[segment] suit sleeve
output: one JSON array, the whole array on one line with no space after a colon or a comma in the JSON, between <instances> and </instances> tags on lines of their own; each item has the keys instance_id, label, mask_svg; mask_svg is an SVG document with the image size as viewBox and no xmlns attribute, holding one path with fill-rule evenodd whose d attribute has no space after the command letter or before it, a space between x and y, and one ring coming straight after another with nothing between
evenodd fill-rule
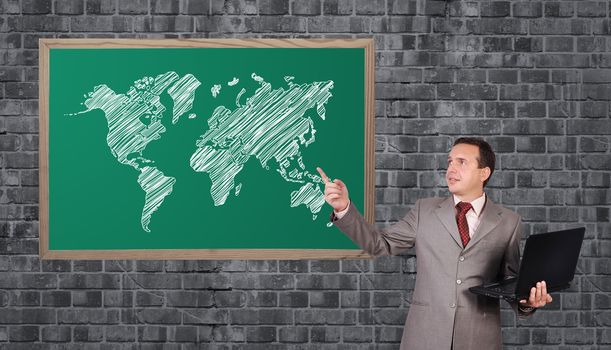
<instances>
[{"instance_id":1,"label":"suit sleeve","mask_svg":"<svg viewBox=\"0 0 611 350\"><path fill-rule=\"evenodd\" d=\"M373 225L369 224L359 212L357 208L351 203L347 212L341 219L335 219L332 213L331 219L336 226L361 248L373 256L396 255L407 250L415 245L418 222L418 217L420 201L417 201L414 207L403 218L393 225L383 229L378 229Z\"/></svg>"},{"instance_id":2,"label":"suit sleeve","mask_svg":"<svg viewBox=\"0 0 611 350\"><path fill-rule=\"evenodd\" d=\"M518 217L517 223L509 243L506 249L503 261L502 273L504 279L512 278L517 276L519 272L520 254L519 246L521 238L521 233L522 221L520 217ZM524 318L533 314L537 310L535 309L529 312L525 312L520 309L518 302L512 301L508 303L516 313L518 317Z\"/></svg>"}]
</instances>

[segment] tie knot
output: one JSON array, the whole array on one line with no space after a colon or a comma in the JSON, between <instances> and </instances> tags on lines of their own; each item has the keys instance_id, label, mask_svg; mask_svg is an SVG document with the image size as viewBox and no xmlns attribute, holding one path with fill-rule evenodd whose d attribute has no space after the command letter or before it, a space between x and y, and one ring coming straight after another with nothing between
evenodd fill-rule
<instances>
[{"instance_id":1,"label":"tie knot","mask_svg":"<svg viewBox=\"0 0 611 350\"><path fill-rule=\"evenodd\" d=\"M463 214L469 211L472 207L471 203L465 202L459 202L456 206L459 212Z\"/></svg>"}]
</instances>

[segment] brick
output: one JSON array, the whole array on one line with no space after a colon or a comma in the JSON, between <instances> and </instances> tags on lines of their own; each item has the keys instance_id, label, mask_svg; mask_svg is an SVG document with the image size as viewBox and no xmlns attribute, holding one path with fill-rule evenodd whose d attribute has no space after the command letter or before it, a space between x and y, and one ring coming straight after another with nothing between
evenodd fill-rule
<instances>
[{"instance_id":1,"label":"brick","mask_svg":"<svg viewBox=\"0 0 611 350\"><path fill-rule=\"evenodd\" d=\"M519 152L524 152L545 153L546 149L546 141L545 137L516 137L516 150Z\"/></svg>"},{"instance_id":2,"label":"brick","mask_svg":"<svg viewBox=\"0 0 611 350\"><path fill-rule=\"evenodd\" d=\"M332 327L326 326L328 327L311 327L311 335L310 339L312 343L336 343L340 341L341 335L341 327Z\"/></svg>"},{"instance_id":3,"label":"brick","mask_svg":"<svg viewBox=\"0 0 611 350\"><path fill-rule=\"evenodd\" d=\"M73 333L73 340L76 342L102 342L104 335L104 326L75 326Z\"/></svg>"},{"instance_id":4,"label":"brick","mask_svg":"<svg viewBox=\"0 0 611 350\"><path fill-rule=\"evenodd\" d=\"M611 134L611 120L568 120L566 130L568 135L607 135Z\"/></svg>"},{"instance_id":5,"label":"brick","mask_svg":"<svg viewBox=\"0 0 611 350\"><path fill-rule=\"evenodd\" d=\"M232 288L245 289L276 289L280 290L287 289L293 289L295 284L295 280L292 275L280 274L257 274L256 278L252 278L252 274L248 275L238 274L231 274L230 279ZM196 288L201 288L202 284L198 284ZM186 278L185 283L186 285Z\"/></svg>"},{"instance_id":6,"label":"brick","mask_svg":"<svg viewBox=\"0 0 611 350\"><path fill-rule=\"evenodd\" d=\"M435 87L431 85L413 85L389 83L378 83L375 88L376 90L376 97L379 99L398 99L396 98L415 100L431 100L435 98Z\"/></svg>"},{"instance_id":7,"label":"brick","mask_svg":"<svg viewBox=\"0 0 611 350\"><path fill-rule=\"evenodd\" d=\"M562 340L562 334L561 330L555 329L534 329L532 332L532 344L545 344L549 345L556 344L560 344Z\"/></svg>"},{"instance_id":8,"label":"brick","mask_svg":"<svg viewBox=\"0 0 611 350\"><path fill-rule=\"evenodd\" d=\"M23 309L5 308L0 315L0 324L53 324L57 323L56 310L51 308Z\"/></svg>"},{"instance_id":9,"label":"brick","mask_svg":"<svg viewBox=\"0 0 611 350\"><path fill-rule=\"evenodd\" d=\"M417 69L411 69L388 67L379 67L376 71L376 81L380 83L386 82L409 83L418 83L422 82L422 71ZM401 100L396 102L402 102Z\"/></svg>"},{"instance_id":10,"label":"brick","mask_svg":"<svg viewBox=\"0 0 611 350\"><path fill-rule=\"evenodd\" d=\"M41 328L42 338L41 340L44 342L70 342L72 338L71 335L72 332L70 327L64 326L46 326Z\"/></svg>"},{"instance_id":11,"label":"brick","mask_svg":"<svg viewBox=\"0 0 611 350\"><path fill-rule=\"evenodd\" d=\"M484 52L493 52L512 51L513 47L513 42L511 37L484 37L482 41L482 47Z\"/></svg>"},{"instance_id":12,"label":"brick","mask_svg":"<svg viewBox=\"0 0 611 350\"><path fill-rule=\"evenodd\" d=\"M516 84L518 79L518 72L514 70L490 70L488 73L489 78L488 79L490 83L495 83L504 84L502 83L511 84Z\"/></svg>"},{"instance_id":13,"label":"brick","mask_svg":"<svg viewBox=\"0 0 611 350\"><path fill-rule=\"evenodd\" d=\"M118 12L121 14L131 15L140 14L147 14L149 10L148 4L149 0L133 0L135 1L123 2L124 1L119 2Z\"/></svg>"},{"instance_id":14,"label":"brick","mask_svg":"<svg viewBox=\"0 0 611 350\"><path fill-rule=\"evenodd\" d=\"M52 4L51 0L23 0L21 9L23 14L47 14L51 13Z\"/></svg>"},{"instance_id":15,"label":"brick","mask_svg":"<svg viewBox=\"0 0 611 350\"><path fill-rule=\"evenodd\" d=\"M450 16L459 17L476 17L480 15L479 7L477 2L454 2L450 4Z\"/></svg>"},{"instance_id":16,"label":"brick","mask_svg":"<svg viewBox=\"0 0 611 350\"><path fill-rule=\"evenodd\" d=\"M418 35L417 46L418 50L435 51L441 51L445 50L446 44L446 34L427 34L425 35Z\"/></svg>"},{"instance_id":17,"label":"brick","mask_svg":"<svg viewBox=\"0 0 611 350\"><path fill-rule=\"evenodd\" d=\"M339 307L339 292L310 292L310 297L309 306L313 308L335 308Z\"/></svg>"},{"instance_id":18,"label":"brick","mask_svg":"<svg viewBox=\"0 0 611 350\"><path fill-rule=\"evenodd\" d=\"M81 289L95 288L96 289L117 289L120 285L121 277L120 275L106 274L72 274L68 275L59 275L59 284L60 288Z\"/></svg>"},{"instance_id":19,"label":"brick","mask_svg":"<svg viewBox=\"0 0 611 350\"><path fill-rule=\"evenodd\" d=\"M422 14L429 16L446 16L446 15L448 11L449 7L446 2L442 1L434 0L430 1L427 1L424 5L424 10Z\"/></svg>"},{"instance_id":20,"label":"brick","mask_svg":"<svg viewBox=\"0 0 611 350\"><path fill-rule=\"evenodd\" d=\"M493 85L477 85L455 84L439 84L437 87L437 95L439 99L478 99L489 100L497 98L497 87Z\"/></svg>"},{"instance_id":21,"label":"brick","mask_svg":"<svg viewBox=\"0 0 611 350\"><path fill-rule=\"evenodd\" d=\"M32 342L39 341L39 326L11 326L9 329L9 341L14 342Z\"/></svg>"},{"instance_id":22,"label":"brick","mask_svg":"<svg viewBox=\"0 0 611 350\"><path fill-rule=\"evenodd\" d=\"M278 327L278 338L279 342L284 343L307 343L309 338L309 331L307 327Z\"/></svg>"},{"instance_id":23,"label":"brick","mask_svg":"<svg viewBox=\"0 0 611 350\"><path fill-rule=\"evenodd\" d=\"M132 342L136 340L136 327L132 326L127 326L123 325L119 326L114 326L110 325L112 326L105 327L104 331L106 340L112 342Z\"/></svg>"},{"instance_id":24,"label":"brick","mask_svg":"<svg viewBox=\"0 0 611 350\"><path fill-rule=\"evenodd\" d=\"M353 14L354 10L354 0L324 0L323 5L323 13L326 15L349 15ZM398 7L399 14L404 14L399 12L403 11L401 10L410 2L398 1L396 3L401 3ZM414 13L404 13L407 14L411 14L415 13L415 3L414 6ZM388 8L391 8L390 3Z\"/></svg>"},{"instance_id":25,"label":"brick","mask_svg":"<svg viewBox=\"0 0 611 350\"><path fill-rule=\"evenodd\" d=\"M315 0L311 1L307 0L296 0L291 3L291 13L294 15L321 15L321 0Z\"/></svg>"},{"instance_id":26,"label":"brick","mask_svg":"<svg viewBox=\"0 0 611 350\"><path fill-rule=\"evenodd\" d=\"M150 17L136 17L134 24L134 30L137 32L192 32L194 27L192 18L188 16L152 16ZM120 29L114 31L125 31ZM127 27L128 23L124 22Z\"/></svg>"},{"instance_id":27,"label":"brick","mask_svg":"<svg viewBox=\"0 0 611 350\"><path fill-rule=\"evenodd\" d=\"M554 35L559 35L568 34L579 35L590 34L592 26L590 21L582 19L535 19L530 21L530 34L535 35L543 35L547 34Z\"/></svg>"},{"instance_id":28,"label":"brick","mask_svg":"<svg viewBox=\"0 0 611 350\"><path fill-rule=\"evenodd\" d=\"M609 149L609 139L605 137L580 137L580 143L579 148L581 152L607 152Z\"/></svg>"},{"instance_id":29,"label":"brick","mask_svg":"<svg viewBox=\"0 0 611 350\"><path fill-rule=\"evenodd\" d=\"M256 343L263 342L274 342L276 339L276 327L268 327L262 326L264 327L246 327L246 338L247 342L252 342Z\"/></svg>"},{"instance_id":30,"label":"brick","mask_svg":"<svg viewBox=\"0 0 611 350\"><path fill-rule=\"evenodd\" d=\"M542 102L517 102L517 115L523 118L541 118L546 117L547 113L546 112L546 103Z\"/></svg>"},{"instance_id":31,"label":"brick","mask_svg":"<svg viewBox=\"0 0 611 350\"><path fill-rule=\"evenodd\" d=\"M80 0L55 0L55 13L63 15L78 15L84 13L84 1Z\"/></svg>"},{"instance_id":32,"label":"brick","mask_svg":"<svg viewBox=\"0 0 611 350\"><path fill-rule=\"evenodd\" d=\"M579 103L580 111L580 116L587 118L606 118L609 114L609 103L600 101L588 101Z\"/></svg>"},{"instance_id":33,"label":"brick","mask_svg":"<svg viewBox=\"0 0 611 350\"><path fill-rule=\"evenodd\" d=\"M519 84L517 85L501 85L499 92L500 98L502 100L552 100L559 99L562 93L559 86L556 86L548 84L535 84L527 85Z\"/></svg>"},{"instance_id":34,"label":"brick","mask_svg":"<svg viewBox=\"0 0 611 350\"><path fill-rule=\"evenodd\" d=\"M576 48L578 52L603 52L607 50L606 40L602 37L576 37L577 43Z\"/></svg>"},{"instance_id":35,"label":"brick","mask_svg":"<svg viewBox=\"0 0 611 350\"><path fill-rule=\"evenodd\" d=\"M86 0L86 13L90 15L93 14L100 14L102 15L115 14L117 10L116 6L116 2L113 0Z\"/></svg>"},{"instance_id":36,"label":"brick","mask_svg":"<svg viewBox=\"0 0 611 350\"><path fill-rule=\"evenodd\" d=\"M14 82L21 81L22 79L22 69L18 67L0 67L0 82ZM7 103L10 102L17 102L15 101L7 101Z\"/></svg>"},{"instance_id":37,"label":"brick","mask_svg":"<svg viewBox=\"0 0 611 350\"><path fill-rule=\"evenodd\" d=\"M577 9L577 13L578 17L606 17L607 13L607 2L583 1L578 4Z\"/></svg>"},{"instance_id":38,"label":"brick","mask_svg":"<svg viewBox=\"0 0 611 350\"><path fill-rule=\"evenodd\" d=\"M575 3L571 2L546 2L544 5L544 11L545 17L573 17L574 11Z\"/></svg>"},{"instance_id":39,"label":"brick","mask_svg":"<svg viewBox=\"0 0 611 350\"><path fill-rule=\"evenodd\" d=\"M448 51L457 51L476 52L480 51L483 47L482 43L482 39L478 37L470 37L457 36L453 37L447 37L447 47Z\"/></svg>"},{"instance_id":40,"label":"brick","mask_svg":"<svg viewBox=\"0 0 611 350\"><path fill-rule=\"evenodd\" d=\"M565 329L565 335L564 340L566 344L575 344L579 345L588 344L593 344L594 334L594 329Z\"/></svg>"},{"instance_id":41,"label":"brick","mask_svg":"<svg viewBox=\"0 0 611 350\"><path fill-rule=\"evenodd\" d=\"M386 104L386 113L388 117L414 117L418 116L418 104L414 102L408 101L393 101Z\"/></svg>"},{"instance_id":42,"label":"brick","mask_svg":"<svg viewBox=\"0 0 611 350\"><path fill-rule=\"evenodd\" d=\"M554 172L550 174L550 187L579 187L580 183L580 176L578 172Z\"/></svg>"},{"instance_id":43,"label":"brick","mask_svg":"<svg viewBox=\"0 0 611 350\"><path fill-rule=\"evenodd\" d=\"M310 268L311 272L339 272L339 261L325 260L313 260L310 262L311 266Z\"/></svg>"},{"instance_id":44,"label":"brick","mask_svg":"<svg viewBox=\"0 0 611 350\"><path fill-rule=\"evenodd\" d=\"M302 273L306 273L309 272L309 267L307 261L282 260L278 262L278 267L280 272Z\"/></svg>"},{"instance_id":45,"label":"brick","mask_svg":"<svg viewBox=\"0 0 611 350\"><path fill-rule=\"evenodd\" d=\"M38 83L20 82L10 82L5 84L5 93L7 98L22 99L34 99L38 98Z\"/></svg>"},{"instance_id":46,"label":"brick","mask_svg":"<svg viewBox=\"0 0 611 350\"><path fill-rule=\"evenodd\" d=\"M609 187L611 184L611 178L610 174L603 172L583 172L582 175L582 187Z\"/></svg>"},{"instance_id":47,"label":"brick","mask_svg":"<svg viewBox=\"0 0 611 350\"><path fill-rule=\"evenodd\" d=\"M519 172L517 175L517 187L524 188L541 188L547 186L547 178L530 172Z\"/></svg>"},{"instance_id":48,"label":"brick","mask_svg":"<svg viewBox=\"0 0 611 350\"><path fill-rule=\"evenodd\" d=\"M511 102L486 102L485 104L486 118L514 118L516 114L515 109L515 103Z\"/></svg>"},{"instance_id":49,"label":"brick","mask_svg":"<svg viewBox=\"0 0 611 350\"><path fill-rule=\"evenodd\" d=\"M23 31L28 32L68 32L70 23L69 18L65 17L49 16L30 15L26 16L23 16L22 21Z\"/></svg>"},{"instance_id":50,"label":"brick","mask_svg":"<svg viewBox=\"0 0 611 350\"><path fill-rule=\"evenodd\" d=\"M522 2L517 2L513 4L513 17L521 17L534 18L542 16L542 5L540 2L536 2L520 1Z\"/></svg>"},{"instance_id":51,"label":"brick","mask_svg":"<svg viewBox=\"0 0 611 350\"><path fill-rule=\"evenodd\" d=\"M132 307L134 303L133 302L133 292L113 291L103 291L103 303L104 307Z\"/></svg>"},{"instance_id":52,"label":"brick","mask_svg":"<svg viewBox=\"0 0 611 350\"><path fill-rule=\"evenodd\" d=\"M342 327L342 338L345 343L370 343L373 339L373 327L352 326L354 327Z\"/></svg>"},{"instance_id":53,"label":"brick","mask_svg":"<svg viewBox=\"0 0 611 350\"><path fill-rule=\"evenodd\" d=\"M549 37L545 39L545 51L556 52L571 52L575 50L574 38L570 37Z\"/></svg>"},{"instance_id":54,"label":"brick","mask_svg":"<svg viewBox=\"0 0 611 350\"><path fill-rule=\"evenodd\" d=\"M172 342L189 342L194 343L198 341L198 327L200 330L200 336L206 341L211 339L212 328L208 327L182 326L177 326L177 327L169 329L168 340Z\"/></svg>"},{"instance_id":55,"label":"brick","mask_svg":"<svg viewBox=\"0 0 611 350\"><path fill-rule=\"evenodd\" d=\"M356 289L357 284L357 280L356 276L346 275L312 275L306 276L296 275L296 289L310 289L314 290L325 289Z\"/></svg>"},{"instance_id":56,"label":"brick","mask_svg":"<svg viewBox=\"0 0 611 350\"><path fill-rule=\"evenodd\" d=\"M510 2L506 1L492 1L488 2L480 3L480 15L483 17L505 17L509 16L510 12Z\"/></svg>"},{"instance_id":57,"label":"brick","mask_svg":"<svg viewBox=\"0 0 611 350\"><path fill-rule=\"evenodd\" d=\"M179 0L151 0L151 14L166 14L177 15L179 12Z\"/></svg>"},{"instance_id":58,"label":"brick","mask_svg":"<svg viewBox=\"0 0 611 350\"><path fill-rule=\"evenodd\" d=\"M272 307L277 306L277 302L278 296L277 292L252 291L247 291L247 306L252 307Z\"/></svg>"},{"instance_id":59,"label":"brick","mask_svg":"<svg viewBox=\"0 0 611 350\"><path fill-rule=\"evenodd\" d=\"M543 52L543 39L536 37L515 37L514 42L514 48L516 52Z\"/></svg>"},{"instance_id":60,"label":"brick","mask_svg":"<svg viewBox=\"0 0 611 350\"><path fill-rule=\"evenodd\" d=\"M158 326L146 325L148 326L139 327L137 328L138 338L138 342L165 342L167 339L167 327Z\"/></svg>"},{"instance_id":61,"label":"brick","mask_svg":"<svg viewBox=\"0 0 611 350\"><path fill-rule=\"evenodd\" d=\"M355 310L342 310L310 309L299 309L295 311L295 325L306 324L312 324L345 325L356 324L357 319Z\"/></svg>"},{"instance_id":62,"label":"brick","mask_svg":"<svg viewBox=\"0 0 611 350\"><path fill-rule=\"evenodd\" d=\"M577 67L586 68L591 66L590 59L589 55L571 54L549 54L542 56L537 56L536 61L537 67L554 68L573 67Z\"/></svg>"},{"instance_id":63,"label":"brick","mask_svg":"<svg viewBox=\"0 0 611 350\"><path fill-rule=\"evenodd\" d=\"M83 17L73 17L71 20L71 30L75 32L100 32L104 31L121 32L125 32L132 31L132 23L133 19L131 17L123 16L103 16L99 17L89 16ZM141 17L136 19L141 20Z\"/></svg>"},{"instance_id":64,"label":"brick","mask_svg":"<svg viewBox=\"0 0 611 350\"><path fill-rule=\"evenodd\" d=\"M528 24L525 22L517 19L507 18L500 19L496 18L483 18L479 19L467 20L466 24L469 31L473 32L475 34L528 34Z\"/></svg>"},{"instance_id":65,"label":"brick","mask_svg":"<svg viewBox=\"0 0 611 350\"><path fill-rule=\"evenodd\" d=\"M550 71L546 70L520 70L520 81L528 83L550 83Z\"/></svg>"},{"instance_id":66,"label":"brick","mask_svg":"<svg viewBox=\"0 0 611 350\"><path fill-rule=\"evenodd\" d=\"M356 0L355 3L356 15L381 15L385 14L386 10L386 0Z\"/></svg>"},{"instance_id":67,"label":"brick","mask_svg":"<svg viewBox=\"0 0 611 350\"><path fill-rule=\"evenodd\" d=\"M372 21L372 31L375 33L383 33L390 32L388 33L399 32L404 33L408 32L423 33L429 32L430 23L431 23L430 17L418 17L396 16L389 17L374 17Z\"/></svg>"}]
</instances>

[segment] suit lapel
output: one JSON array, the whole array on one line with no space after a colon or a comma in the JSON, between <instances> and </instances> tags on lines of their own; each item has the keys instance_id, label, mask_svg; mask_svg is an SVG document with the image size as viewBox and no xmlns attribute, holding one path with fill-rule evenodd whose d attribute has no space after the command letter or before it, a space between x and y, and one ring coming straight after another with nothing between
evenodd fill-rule
<instances>
[{"instance_id":1,"label":"suit lapel","mask_svg":"<svg viewBox=\"0 0 611 350\"><path fill-rule=\"evenodd\" d=\"M456 221L455 209L454 208L453 198L450 197L445 200L441 202L435 212L438 218L462 250L463 247L462 244Z\"/></svg>"},{"instance_id":2,"label":"suit lapel","mask_svg":"<svg viewBox=\"0 0 611 350\"><path fill-rule=\"evenodd\" d=\"M501 208L488 198L481 214L480 222L472 238L465 248L465 250L469 249L479 242L482 238L493 230L501 221ZM463 248L462 241L459 234L455 216L453 197L450 197L441 202L435 212L436 215L461 249Z\"/></svg>"},{"instance_id":3,"label":"suit lapel","mask_svg":"<svg viewBox=\"0 0 611 350\"><path fill-rule=\"evenodd\" d=\"M501 221L501 207L492 202L488 197L487 201L481 214L481 217L479 225L474 233L473 238L470 240L465 249L469 249L479 242L482 238L492 231Z\"/></svg>"}]
</instances>

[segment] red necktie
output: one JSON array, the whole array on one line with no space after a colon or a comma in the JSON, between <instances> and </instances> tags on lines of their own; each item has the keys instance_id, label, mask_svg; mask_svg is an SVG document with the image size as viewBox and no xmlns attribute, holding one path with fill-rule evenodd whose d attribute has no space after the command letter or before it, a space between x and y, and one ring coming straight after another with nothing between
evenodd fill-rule
<instances>
[{"instance_id":1,"label":"red necktie","mask_svg":"<svg viewBox=\"0 0 611 350\"><path fill-rule=\"evenodd\" d=\"M467 224L466 214L472 207L471 203L465 202L459 202L456 206L458 211L456 217L457 224L459 233L464 247L467 245L470 239L468 223Z\"/></svg>"}]
</instances>

